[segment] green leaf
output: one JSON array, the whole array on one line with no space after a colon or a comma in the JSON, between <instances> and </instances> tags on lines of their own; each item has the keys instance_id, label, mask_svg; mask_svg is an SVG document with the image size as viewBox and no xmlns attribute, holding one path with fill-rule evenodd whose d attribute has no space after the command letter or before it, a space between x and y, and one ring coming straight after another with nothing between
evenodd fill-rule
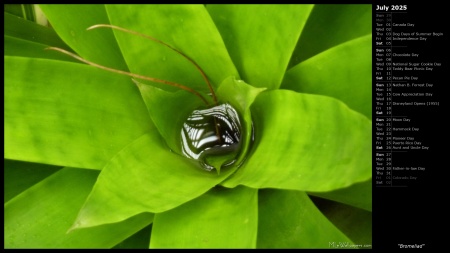
<instances>
[{"instance_id":1,"label":"green leaf","mask_svg":"<svg viewBox=\"0 0 450 253\"><path fill-rule=\"evenodd\" d=\"M372 242L372 213L364 210L335 202L313 197L312 199L316 205L320 210L331 222L351 239L355 244L360 245L359 249L360 248L366 249L371 248Z\"/></svg>"},{"instance_id":2,"label":"green leaf","mask_svg":"<svg viewBox=\"0 0 450 253\"><path fill-rule=\"evenodd\" d=\"M204 194L200 197L172 210L155 215L150 244L150 248L255 248L256 244L258 216L257 205L257 190L244 187L240 187L233 189L228 189L216 187Z\"/></svg>"},{"instance_id":3,"label":"green leaf","mask_svg":"<svg viewBox=\"0 0 450 253\"><path fill-rule=\"evenodd\" d=\"M23 13L22 4L4 4L4 10L5 14L7 13L23 18Z\"/></svg>"},{"instance_id":4,"label":"green leaf","mask_svg":"<svg viewBox=\"0 0 450 253\"><path fill-rule=\"evenodd\" d=\"M4 55L23 56L37 58L42 58L55 59L67 61L77 61L74 59L66 56L58 52L48 50L44 50L51 45L60 47L70 51L72 51L58 36L52 29L15 17L5 12L4 50Z\"/></svg>"},{"instance_id":5,"label":"green leaf","mask_svg":"<svg viewBox=\"0 0 450 253\"><path fill-rule=\"evenodd\" d=\"M356 207L361 208L368 211L372 211L372 177L368 180L360 183L358 183L345 188L336 190L329 192L308 192L308 194L319 197L335 201Z\"/></svg>"},{"instance_id":6,"label":"green leaf","mask_svg":"<svg viewBox=\"0 0 450 253\"><path fill-rule=\"evenodd\" d=\"M138 90L129 78L107 72L85 65L59 61L5 56L5 121L4 125L5 129L5 158L10 159L84 168L101 169L118 151L144 133L151 129L152 124Z\"/></svg>"},{"instance_id":7,"label":"green leaf","mask_svg":"<svg viewBox=\"0 0 450 253\"><path fill-rule=\"evenodd\" d=\"M239 76L232 62L218 31L203 5L107 5L107 11L112 24L147 35L164 42L184 53L198 64L204 71L210 80L213 87L217 87L229 75ZM198 91L210 92L200 73L193 64L174 51L162 45L144 38L119 31L115 31L116 37L131 72L174 82L190 87ZM156 86L167 90L169 87L162 85Z\"/></svg>"},{"instance_id":8,"label":"green leaf","mask_svg":"<svg viewBox=\"0 0 450 253\"><path fill-rule=\"evenodd\" d=\"M256 87L266 87L270 89L276 89L280 85L292 53L312 8L312 5L208 5L207 8L217 27L221 34L235 65L241 75L241 79L250 84Z\"/></svg>"},{"instance_id":9,"label":"green leaf","mask_svg":"<svg viewBox=\"0 0 450 253\"><path fill-rule=\"evenodd\" d=\"M8 13L19 17L32 22L35 22L36 18L35 10L33 4L6 4L5 3L4 8L5 13Z\"/></svg>"},{"instance_id":10,"label":"green leaf","mask_svg":"<svg viewBox=\"0 0 450 253\"><path fill-rule=\"evenodd\" d=\"M243 135L241 138L241 149L237 159L236 164L239 165L243 162L246 156L251 145L252 137L252 131L253 125L250 107L254 101L258 94L265 90L265 88L255 88L241 80L237 80L233 77L229 77L223 81L218 89L217 94L218 98L223 102L231 104L237 111L241 116L243 120L241 134Z\"/></svg>"},{"instance_id":11,"label":"green leaf","mask_svg":"<svg viewBox=\"0 0 450 253\"><path fill-rule=\"evenodd\" d=\"M89 170L65 168L55 173L6 203L4 209L4 220L5 248L110 248L141 229L151 223L153 216L149 214L140 215L120 223L75 231L71 233L66 233L75 217L78 209L82 204L97 178L98 172Z\"/></svg>"},{"instance_id":12,"label":"green leaf","mask_svg":"<svg viewBox=\"0 0 450 253\"><path fill-rule=\"evenodd\" d=\"M8 13L4 13L4 34L9 36L38 43L47 45L51 45L63 48L67 50L71 50L58 36L53 30L47 27L42 26L30 21L28 21Z\"/></svg>"},{"instance_id":13,"label":"green leaf","mask_svg":"<svg viewBox=\"0 0 450 253\"><path fill-rule=\"evenodd\" d=\"M150 241L150 237L152 230L152 224L151 224L136 233L122 242L114 246L113 249L148 249L149 247Z\"/></svg>"},{"instance_id":14,"label":"green leaf","mask_svg":"<svg viewBox=\"0 0 450 253\"><path fill-rule=\"evenodd\" d=\"M372 33L372 6L365 4L317 4L313 8L292 56L291 60L289 64L289 68L321 52L352 39L367 35Z\"/></svg>"},{"instance_id":15,"label":"green leaf","mask_svg":"<svg viewBox=\"0 0 450 253\"><path fill-rule=\"evenodd\" d=\"M20 193L59 170L60 167L41 164L31 163L9 160L4 160L4 201L5 203Z\"/></svg>"},{"instance_id":16,"label":"green leaf","mask_svg":"<svg viewBox=\"0 0 450 253\"><path fill-rule=\"evenodd\" d=\"M287 71L283 81L282 88L294 90L299 92L332 96L344 102L351 108L365 115L369 118L372 118L372 107L370 102L372 98L372 35L368 35L344 43L323 52L301 63Z\"/></svg>"},{"instance_id":17,"label":"green leaf","mask_svg":"<svg viewBox=\"0 0 450 253\"><path fill-rule=\"evenodd\" d=\"M174 93L162 90L152 86L136 82L151 118L159 132L166 142L170 149L181 155L181 130L183 125L190 114L204 104L199 98L188 92L184 91L179 91Z\"/></svg>"},{"instance_id":18,"label":"green leaf","mask_svg":"<svg viewBox=\"0 0 450 253\"><path fill-rule=\"evenodd\" d=\"M88 27L98 24L109 24L109 18L103 5L83 5L79 4L71 5L51 5L39 5L45 14L52 26L64 42L66 42L77 54L86 59L108 67L127 71L127 67L122 56L112 31L106 29L99 31L86 31Z\"/></svg>"},{"instance_id":19,"label":"green leaf","mask_svg":"<svg viewBox=\"0 0 450 253\"><path fill-rule=\"evenodd\" d=\"M6 35L4 35L4 55L17 56L27 57L34 58L40 58L53 59L66 61L79 62L72 58L68 58L68 57L58 52L51 50L45 50L49 45L42 44L14 37Z\"/></svg>"},{"instance_id":20,"label":"green leaf","mask_svg":"<svg viewBox=\"0 0 450 253\"><path fill-rule=\"evenodd\" d=\"M118 153L103 169L89 197L81 210L75 223L73 229L117 222L142 212L160 213L176 207L201 195L216 185L235 170L230 169L223 172L219 175L204 170L197 167L188 159L172 152L164 145L163 141L157 132L153 131L142 136Z\"/></svg>"},{"instance_id":21,"label":"green leaf","mask_svg":"<svg viewBox=\"0 0 450 253\"><path fill-rule=\"evenodd\" d=\"M258 239L258 248L330 248L330 243L335 242L336 244L343 243L353 244L350 240L325 217L304 192L296 191L266 189L259 191L259 206Z\"/></svg>"},{"instance_id":22,"label":"green leaf","mask_svg":"<svg viewBox=\"0 0 450 253\"><path fill-rule=\"evenodd\" d=\"M344 104L338 100L324 96L304 94L283 90L264 92L257 97L252 109L255 125L255 142L253 152L246 163L231 177L222 184L227 187L233 187L240 184L255 188L273 188L312 191L329 191L341 188L366 180L371 177L371 121L364 116L350 109Z\"/></svg>"}]
</instances>

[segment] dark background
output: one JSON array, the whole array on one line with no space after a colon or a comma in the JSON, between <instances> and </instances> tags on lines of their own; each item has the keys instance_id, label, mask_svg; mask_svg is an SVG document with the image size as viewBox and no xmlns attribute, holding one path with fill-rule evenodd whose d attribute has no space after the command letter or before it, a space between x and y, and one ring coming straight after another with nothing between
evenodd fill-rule
<instances>
[{"instance_id":1,"label":"dark background","mask_svg":"<svg viewBox=\"0 0 450 253\"><path fill-rule=\"evenodd\" d=\"M420 132L415 134L416 138L422 140L424 144L431 148L427 151L420 150L394 155L393 165L405 163L415 163L419 166L427 167L425 171L418 175L418 180L413 182L409 181L405 187L376 187L375 180L373 186L373 249L377 250L400 249L399 244L420 246L424 249L435 249L445 247L446 241L439 241L438 235L446 231L447 219L446 204L449 198L444 188L449 184L446 179L446 171L450 169L446 162L448 155L447 135L444 131L449 113L443 110L447 103L444 97L448 96L445 87L450 85L448 77L448 57L447 20L450 15L446 7L428 1L417 3L379 1L372 3L373 17L373 45L372 49L375 53L375 29L376 5L407 5L407 15L394 15L394 22L401 23L400 17L406 18L405 22L415 23L415 27L410 31L419 32L443 32L444 36L431 42L429 37L426 43L407 42L409 49L421 54L419 61L432 61L441 62L442 66L430 72L418 71L408 74L418 76L422 79L434 84L432 101L440 101L440 106L415 108L410 106L396 109L405 115L413 115L415 126L420 127ZM373 126L375 130L375 89L373 84ZM375 83L375 56L374 52L373 62L373 83ZM375 151L375 138L373 134L373 154ZM416 97L411 100L421 102L421 98ZM394 45L401 42L393 41ZM395 107L392 114L396 114ZM373 160L373 169L376 162Z\"/></svg>"}]
</instances>

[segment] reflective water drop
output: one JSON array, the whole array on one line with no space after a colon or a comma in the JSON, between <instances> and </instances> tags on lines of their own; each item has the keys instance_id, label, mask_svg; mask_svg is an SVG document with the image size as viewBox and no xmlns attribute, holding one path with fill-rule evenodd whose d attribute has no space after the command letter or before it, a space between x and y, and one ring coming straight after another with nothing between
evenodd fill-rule
<instances>
[{"instance_id":1,"label":"reflective water drop","mask_svg":"<svg viewBox=\"0 0 450 253\"><path fill-rule=\"evenodd\" d=\"M181 132L182 152L185 156L198 161L202 168L209 171L213 170L216 167L210 163L211 159L217 165L217 157L221 156L220 163L223 166L230 166L236 161L235 157L240 148L241 130L241 123L237 112L230 104L222 104L207 109L195 110L187 119L183 125Z\"/></svg>"}]
</instances>

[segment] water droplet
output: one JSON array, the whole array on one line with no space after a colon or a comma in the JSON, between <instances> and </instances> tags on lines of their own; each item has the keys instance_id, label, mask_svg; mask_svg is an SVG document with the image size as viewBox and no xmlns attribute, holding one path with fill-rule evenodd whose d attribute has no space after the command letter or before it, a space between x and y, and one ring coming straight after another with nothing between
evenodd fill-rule
<instances>
[{"instance_id":1,"label":"water droplet","mask_svg":"<svg viewBox=\"0 0 450 253\"><path fill-rule=\"evenodd\" d=\"M167 60L166 56L163 56L162 59L162 61L166 61Z\"/></svg>"},{"instance_id":2,"label":"water droplet","mask_svg":"<svg viewBox=\"0 0 450 253\"><path fill-rule=\"evenodd\" d=\"M72 29L70 32L71 36L75 37L75 33Z\"/></svg>"},{"instance_id":3,"label":"water droplet","mask_svg":"<svg viewBox=\"0 0 450 253\"><path fill-rule=\"evenodd\" d=\"M225 157L221 167L231 166L236 161L235 157L240 147L241 131L241 123L237 112L230 104L222 104L220 105L205 109L195 110L187 119L183 125L181 132L182 152L186 157L197 160L202 168L208 171L212 171L215 167L207 161L221 156Z\"/></svg>"}]
</instances>

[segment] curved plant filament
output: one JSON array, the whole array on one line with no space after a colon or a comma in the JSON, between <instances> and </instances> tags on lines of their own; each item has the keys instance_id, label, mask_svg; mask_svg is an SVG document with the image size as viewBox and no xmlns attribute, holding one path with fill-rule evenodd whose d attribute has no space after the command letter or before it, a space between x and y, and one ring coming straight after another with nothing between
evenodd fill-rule
<instances>
[{"instance_id":1,"label":"curved plant filament","mask_svg":"<svg viewBox=\"0 0 450 253\"><path fill-rule=\"evenodd\" d=\"M208 106L210 106L208 102L200 93L195 90L184 85L169 81L151 77L145 76L111 68L89 61L73 53L67 51L63 49L56 47L48 47L47 50L53 50L58 51L74 58L75 59L90 65L107 71L129 76L138 79L150 81L164 84L182 89L191 93L198 97ZM177 49L162 41L147 35L120 27L112 25L106 24L99 24L88 27L87 30L91 30L99 28L110 28L122 31L128 33L146 38L161 44L169 48L182 56L194 65L201 74L207 85L212 95L213 100L216 105L218 104L217 98L213 89L206 75L200 66L196 62L186 55Z\"/></svg>"}]
</instances>

